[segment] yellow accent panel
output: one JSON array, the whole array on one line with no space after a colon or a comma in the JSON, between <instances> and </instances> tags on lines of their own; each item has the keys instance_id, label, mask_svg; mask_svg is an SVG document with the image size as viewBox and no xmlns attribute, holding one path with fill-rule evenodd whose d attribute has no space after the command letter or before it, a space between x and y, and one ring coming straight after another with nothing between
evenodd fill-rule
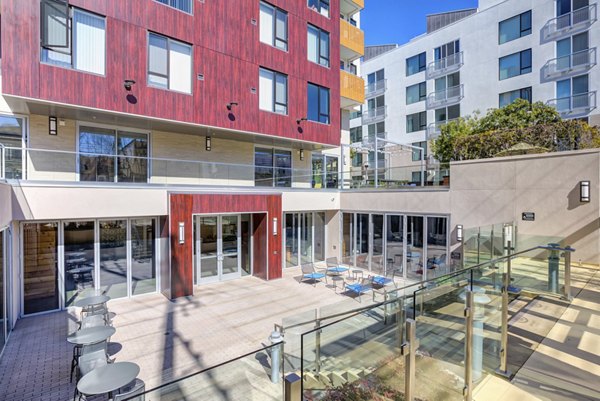
<instances>
[{"instance_id":1,"label":"yellow accent panel","mask_svg":"<svg viewBox=\"0 0 600 401\"><path fill-rule=\"evenodd\" d=\"M361 30L355 27L348 22L344 20L340 20L340 37L341 45L362 56L364 55L364 32Z\"/></svg>"},{"instance_id":2,"label":"yellow accent panel","mask_svg":"<svg viewBox=\"0 0 600 401\"><path fill-rule=\"evenodd\" d=\"M341 97L349 99L358 103L359 104L363 104L365 100L365 86L364 81L362 78L352 74L345 71L340 71L341 85Z\"/></svg>"}]
</instances>

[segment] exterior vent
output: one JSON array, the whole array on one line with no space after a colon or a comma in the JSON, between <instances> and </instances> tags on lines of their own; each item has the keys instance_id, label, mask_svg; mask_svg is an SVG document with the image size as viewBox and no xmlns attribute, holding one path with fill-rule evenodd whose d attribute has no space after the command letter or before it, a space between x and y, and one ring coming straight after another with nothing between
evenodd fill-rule
<instances>
[{"instance_id":1,"label":"exterior vent","mask_svg":"<svg viewBox=\"0 0 600 401\"><path fill-rule=\"evenodd\" d=\"M251 87L250 90L250 91L252 94L256 94L257 93L257 89L255 87Z\"/></svg>"},{"instance_id":2,"label":"exterior vent","mask_svg":"<svg viewBox=\"0 0 600 401\"><path fill-rule=\"evenodd\" d=\"M254 18L252 18L251 21L252 25L257 25L257 20Z\"/></svg>"},{"instance_id":3,"label":"exterior vent","mask_svg":"<svg viewBox=\"0 0 600 401\"><path fill-rule=\"evenodd\" d=\"M197 74L197 79L201 81L204 81L204 75L202 74Z\"/></svg>"}]
</instances>

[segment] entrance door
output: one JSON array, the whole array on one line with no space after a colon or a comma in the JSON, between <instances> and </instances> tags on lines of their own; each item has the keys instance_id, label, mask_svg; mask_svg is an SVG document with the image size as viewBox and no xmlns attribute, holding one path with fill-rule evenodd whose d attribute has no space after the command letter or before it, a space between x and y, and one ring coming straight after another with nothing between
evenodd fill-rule
<instances>
[{"instance_id":1,"label":"entrance door","mask_svg":"<svg viewBox=\"0 0 600 401\"><path fill-rule=\"evenodd\" d=\"M196 256L196 266L197 282L201 284L206 283L237 278L241 276L241 250L240 215L225 215L223 216L196 216L196 249L200 250Z\"/></svg>"}]
</instances>

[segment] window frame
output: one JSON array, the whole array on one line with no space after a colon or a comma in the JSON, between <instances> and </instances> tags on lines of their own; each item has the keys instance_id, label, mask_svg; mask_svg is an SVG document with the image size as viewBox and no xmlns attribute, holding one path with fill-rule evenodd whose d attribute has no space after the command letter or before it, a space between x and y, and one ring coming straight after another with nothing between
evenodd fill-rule
<instances>
[{"instance_id":1,"label":"window frame","mask_svg":"<svg viewBox=\"0 0 600 401\"><path fill-rule=\"evenodd\" d=\"M529 10L499 22L498 25L498 43L499 45L507 43L521 38L532 34L533 30L532 23L532 10ZM519 19L519 36L503 41L502 40L502 25L508 23L516 19ZM524 30L524 17L529 14L529 28Z\"/></svg>"},{"instance_id":2,"label":"window frame","mask_svg":"<svg viewBox=\"0 0 600 401\"><path fill-rule=\"evenodd\" d=\"M272 74L273 74L273 82L272 96L273 101L271 110L267 110L260 107L260 95L261 97L260 88L260 82L259 85L259 110L287 116L289 111L289 88L288 75L280 72L263 67L259 67L259 80L261 70L263 70ZM277 88L277 79L278 75L285 78L285 89L286 87L285 96L285 104L278 103L276 94ZM285 107L285 112L277 111L276 107L277 105Z\"/></svg>"},{"instance_id":3,"label":"window frame","mask_svg":"<svg viewBox=\"0 0 600 401\"><path fill-rule=\"evenodd\" d=\"M330 89L320 85L309 82L307 84L307 119L312 122L329 125L331 124L331 93ZM310 113L308 112L310 109L310 103L309 105L310 98L308 95L309 87L313 86L317 88L317 94L318 92L317 101L317 113L319 120L314 120L310 119ZM327 103L327 115L321 114L321 91L327 91L328 100ZM323 122L320 120L322 116L326 116L328 122Z\"/></svg>"},{"instance_id":4,"label":"window frame","mask_svg":"<svg viewBox=\"0 0 600 401\"><path fill-rule=\"evenodd\" d=\"M528 74L533 71L533 53L531 48L524 50L507 55L499 58L499 70L498 79L501 81L509 79L515 77ZM519 73L514 75L508 75L504 78L502 78L502 61L512 57L519 57L519 63L518 67ZM528 67L524 67L523 62L525 54L529 54L529 63L530 63Z\"/></svg>"},{"instance_id":5,"label":"window frame","mask_svg":"<svg viewBox=\"0 0 600 401\"><path fill-rule=\"evenodd\" d=\"M428 142L426 141L420 141L418 142L413 142L411 145L413 146L412 151L412 160L413 162L417 162L422 160L426 160L428 155ZM419 147L424 149L422 150L416 149L415 147ZM423 152L424 153L422 159L421 156L421 152Z\"/></svg>"},{"instance_id":6,"label":"window frame","mask_svg":"<svg viewBox=\"0 0 600 401\"><path fill-rule=\"evenodd\" d=\"M190 12L188 12L170 4L170 0L166 0L169 4L159 0L152 0L155 2L163 5L175 10L177 10L186 14L189 15L193 16L194 14L194 0L189 0L190 4Z\"/></svg>"},{"instance_id":7,"label":"window frame","mask_svg":"<svg viewBox=\"0 0 600 401\"><path fill-rule=\"evenodd\" d=\"M409 105L419 103L426 100L427 96L427 83L428 82L424 81L406 87L406 97L405 101L406 105ZM409 103L409 89L413 88L418 86L419 94L419 100L415 101Z\"/></svg>"},{"instance_id":8,"label":"window frame","mask_svg":"<svg viewBox=\"0 0 600 401\"><path fill-rule=\"evenodd\" d=\"M427 129L427 111L422 111L420 112L412 113L406 116L406 133L408 134L422 131ZM418 115L419 123L419 129L414 129L413 125L413 130L409 130L409 119L413 118ZM425 116L424 124L423 122L422 116Z\"/></svg>"},{"instance_id":9,"label":"window frame","mask_svg":"<svg viewBox=\"0 0 600 401\"><path fill-rule=\"evenodd\" d=\"M407 58L406 59L406 77L411 76L417 74L426 70L427 68L427 52L423 52ZM409 65L410 61L416 59L417 59L418 72L409 73ZM421 65L421 61L423 61L423 65Z\"/></svg>"},{"instance_id":10,"label":"window frame","mask_svg":"<svg viewBox=\"0 0 600 401\"><path fill-rule=\"evenodd\" d=\"M317 56L318 60L316 61L310 59L310 55L308 51L308 44L307 47L307 57L308 61L312 62L321 66L328 68L330 68L331 58L331 36L329 32L307 22L307 43L309 39L310 29L312 28L317 31ZM322 39L322 35L327 35L327 58L323 57L322 52L322 45L321 47ZM327 64L321 63L322 59L326 60Z\"/></svg>"},{"instance_id":11,"label":"window frame","mask_svg":"<svg viewBox=\"0 0 600 401\"><path fill-rule=\"evenodd\" d=\"M326 18L330 18L331 16L331 1L329 0L307 0L307 8L318 13L320 15ZM323 14L322 9L322 5L324 4L328 5L327 6L327 15ZM317 3L316 8L312 9L310 2L313 1Z\"/></svg>"},{"instance_id":12,"label":"window frame","mask_svg":"<svg viewBox=\"0 0 600 401\"><path fill-rule=\"evenodd\" d=\"M260 7L263 5L272 9L273 24L272 29L272 36L273 40L272 43L265 42L260 39L260 29L259 32L259 42L270 46L283 51L288 52L289 46L289 21L288 12L280 8L265 1L260 0L259 5L259 24L263 24L260 20ZM277 35L277 17L278 13L285 15L285 27L286 39L279 38ZM280 47L276 45L278 40L284 43L285 47Z\"/></svg>"},{"instance_id":13,"label":"window frame","mask_svg":"<svg viewBox=\"0 0 600 401\"><path fill-rule=\"evenodd\" d=\"M499 94L499 108L502 108L514 103L515 100L520 99L526 100L530 102L531 103L533 102L532 93L533 95L532 86L528 86L530 87L526 87L509 91L505 92ZM519 92L518 96L513 100L509 103L503 105L502 102L502 96L505 95L509 95L515 92ZM529 99L526 98L522 95L528 91L529 95Z\"/></svg>"},{"instance_id":14,"label":"window frame","mask_svg":"<svg viewBox=\"0 0 600 401\"><path fill-rule=\"evenodd\" d=\"M188 43L177 40L165 35L160 34L153 31L147 30L147 44L146 48L147 56L147 61L146 82L147 86L152 88L170 91L176 93L188 95L193 95L194 53L193 45ZM170 81L171 66L170 57L171 41L190 48L190 92L185 92L173 89L171 89L171 79ZM166 39L167 43L166 53L167 55L167 71L166 76L159 73L151 72L150 67L150 39L151 35ZM151 82L149 78L151 74L157 76L167 79L167 86L165 87Z\"/></svg>"},{"instance_id":15,"label":"window frame","mask_svg":"<svg viewBox=\"0 0 600 401\"><path fill-rule=\"evenodd\" d=\"M265 146L256 144L253 148L253 157L254 179L254 187L288 188L292 188L294 183L293 175L294 167L294 151L290 148L281 147ZM285 168L287 167L280 167L276 166L276 156L275 158L276 151L285 152L289 152L290 156L289 179L289 186L287 185L284 186L276 185L276 170ZM256 171L257 167L262 168L270 168L272 181L270 186L264 185L256 185ZM265 150L269 150L272 158L272 162L270 167L264 166L258 166L256 162L256 155L257 149Z\"/></svg>"}]
</instances>

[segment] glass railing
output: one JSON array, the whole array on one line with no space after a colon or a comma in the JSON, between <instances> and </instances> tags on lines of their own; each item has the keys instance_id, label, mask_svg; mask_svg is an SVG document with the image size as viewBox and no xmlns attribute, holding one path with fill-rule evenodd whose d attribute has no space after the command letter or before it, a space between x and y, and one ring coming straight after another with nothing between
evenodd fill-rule
<instances>
[{"instance_id":1,"label":"glass railing","mask_svg":"<svg viewBox=\"0 0 600 401\"><path fill-rule=\"evenodd\" d=\"M363 110L362 117L362 121L363 125L365 125L373 122L382 120L386 118L387 114L387 106L382 106L373 109Z\"/></svg>"},{"instance_id":2,"label":"glass railing","mask_svg":"<svg viewBox=\"0 0 600 401\"><path fill-rule=\"evenodd\" d=\"M387 82L386 78L381 80L369 83L365 86L365 93L367 97L370 97L378 95L386 91Z\"/></svg>"},{"instance_id":3,"label":"glass railing","mask_svg":"<svg viewBox=\"0 0 600 401\"><path fill-rule=\"evenodd\" d=\"M464 86L463 84L448 88L444 90L438 91L430 94L427 99L427 108L433 108L448 104L454 103L460 101L464 96Z\"/></svg>"},{"instance_id":4,"label":"glass railing","mask_svg":"<svg viewBox=\"0 0 600 401\"><path fill-rule=\"evenodd\" d=\"M597 64L596 55L596 48L592 48L586 50L559 57L548 61L543 68L544 74L546 78L561 77L564 73L573 72L573 73L591 68Z\"/></svg>"},{"instance_id":5,"label":"glass railing","mask_svg":"<svg viewBox=\"0 0 600 401\"><path fill-rule=\"evenodd\" d=\"M597 9L596 4L591 4L591 5L577 9L572 12L559 16L548 21L542 30L543 39L548 40L553 39L561 35L566 34L579 27L586 27L593 23L597 20Z\"/></svg>"},{"instance_id":6,"label":"glass railing","mask_svg":"<svg viewBox=\"0 0 600 401\"><path fill-rule=\"evenodd\" d=\"M565 97L549 100L547 104L556 108L558 112L564 115L575 113L584 113L596 108L596 91Z\"/></svg>"},{"instance_id":7,"label":"glass railing","mask_svg":"<svg viewBox=\"0 0 600 401\"><path fill-rule=\"evenodd\" d=\"M357 169L344 171L328 171L282 167L159 158L125 155L112 155L25 148L1 147L0 152L0 178L34 181L75 182L88 184L99 183L161 185L223 186L242 187L263 187L320 190L324 189L399 188L417 187L423 185L443 185L443 175L448 175L448 171L442 171L436 166L427 167L418 163L406 166L367 168L361 167Z\"/></svg>"},{"instance_id":8,"label":"glass railing","mask_svg":"<svg viewBox=\"0 0 600 401\"><path fill-rule=\"evenodd\" d=\"M500 223L486 226L464 229L463 236L463 266L466 268L495 259L507 254L507 248L510 240L510 245L513 250L516 246L516 231L514 223ZM540 242L530 243L532 247L546 242Z\"/></svg>"},{"instance_id":9,"label":"glass railing","mask_svg":"<svg viewBox=\"0 0 600 401\"><path fill-rule=\"evenodd\" d=\"M428 77L437 76L448 72L457 70L461 68L464 63L463 52L461 51L441 59L434 61L428 64L427 73Z\"/></svg>"}]
</instances>

